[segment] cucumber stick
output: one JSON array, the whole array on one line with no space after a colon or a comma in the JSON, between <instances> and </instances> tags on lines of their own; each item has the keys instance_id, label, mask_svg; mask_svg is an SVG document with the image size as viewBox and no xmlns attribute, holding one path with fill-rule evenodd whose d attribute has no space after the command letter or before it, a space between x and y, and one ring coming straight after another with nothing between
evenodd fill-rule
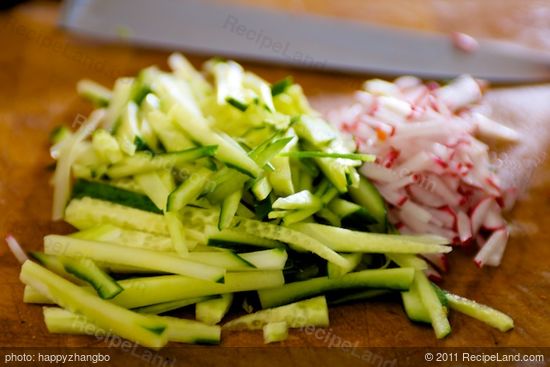
<instances>
[{"instance_id":1,"label":"cucumber stick","mask_svg":"<svg viewBox=\"0 0 550 367\"><path fill-rule=\"evenodd\" d=\"M268 179L264 176L256 181L253 185L252 187L252 191L254 195L258 201L262 201L266 199L272 191L272 187Z\"/></svg>"},{"instance_id":2,"label":"cucumber stick","mask_svg":"<svg viewBox=\"0 0 550 367\"><path fill-rule=\"evenodd\" d=\"M199 296L198 297L179 299L166 302L157 303L140 307L133 308L133 311L146 314L159 314L182 308L200 302L217 297L217 295ZM36 304L51 304L55 303L51 299L29 286L25 286L23 300L25 303ZM92 292L90 288L85 287L81 288L86 291Z\"/></svg>"},{"instance_id":3,"label":"cucumber stick","mask_svg":"<svg viewBox=\"0 0 550 367\"><path fill-rule=\"evenodd\" d=\"M140 136L138 121L138 107L135 102L129 101L125 108L123 109L122 114L115 133L116 138L122 151L128 155L132 156L136 151L136 147L135 143L136 137Z\"/></svg>"},{"instance_id":4,"label":"cucumber stick","mask_svg":"<svg viewBox=\"0 0 550 367\"><path fill-rule=\"evenodd\" d=\"M386 254L386 258L387 257L401 267L411 267L417 270L426 270L428 267L428 263L423 259L417 256L409 254L401 254L390 253Z\"/></svg>"},{"instance_id":5,"label":"cucumber stick","mask_svg":"<svg viewBox=\"0 0 550 367\"><path fill-rule=\"evenodd\" d=\"M106 299L111 299L123 290L116 282L90 259L82 258L71 258L63 256L50 255L34 252L30 255L43 266L68 280L73 279L63 276L67 273L72 275L79 279L89 283L96 291L101 298Z\"/></svg>"},{"instance_id":6,"label":"cucumber stick","mask_svg":"<svg viewBox=\"0 0 550 367\"><path fill-rule=\"evenodd\" d=\"M195 344L219 344L221 335L221 327L206 325L196 321L163 316L147 316L166 325L166 337L168 341ZM54 333L103 336L109 335L107 329L98 326L81 315L60 308L50 307L45 307L43 310L44 319L49 332Z\"/></svg>"},{"instance_id":7,"label":"cucumber stick","mask_svg":"<svg viewBox=\"0 0 550 367\"><path fill-rule=\"evenodd\" d=\"M350 187L350 196L353 198L354 202L363 207L375 218L378 224L382 226L382 230L386 225L386 213L387 215L386 206L384 200L374 185L364 177L361 177L358 187Z\"/></svg>"},{"instance_id":8,"label":"cucumber stick","mask_svg":"<svg viewBox=\"0 0 550 367\"><path fill-rule=\"evenodd\" d=\"M95 105L99 107L103 107L108 106L111 100L112 96L111 91L107 88L91 80L84 79L77 82L77 91L80 96L91 101Z\"/></svg>"},{"instance_id":9,"label":"cucumber stick","mask_svg":"<svg viewBox=\"0 0 550 367\"><path fill-rule=\"evenodd\" d=\"M105 272L95 264L92 260L85 258L67 258L63 257L64 266L67 271L79 278L86 281L92 285L100 297L104 299L111 299L124 290L119 285L116 281L115 281Z\"/></svg>"},{"instance_id":10,"label":"cucumber stick","mask_svg":"<svg viewBox=\"0 0 550 367\"><path fill-rule=\"evenodd\" d=\"M73 188L72 197L77 198L88 197L111 202L141 210L156 213L160 213L162 212L149 197L140 193L117 187L113 185L97 181L90 181L82 179L77 179Z\"/></svg>"},{"instance_id":11,"label":"cucumber stick","mask_svg":"<svg viewBox=\"0 0 550 367\"><path fill-rule=\"evenodd\" d=\"M89 293L37 264L26 260L21 269L20 278L23 283L36 289L62 307L68 310L79 313L99 327L147 347L159 348L167 344L167 336L165 330L167 326L164 322L130 311Z\"/></svg>"},{"instance_id":12,"label":"cucumber stick","mask_svg":"<svg viewBox=\"0 0 550 367\"><path fill-rule=\"evenodd\" d=\"M245 233L241 231L233 229L225 229L219 232L211 234L208 239L208 246L217 246L225 248L232 248L233 246L246 245L267 248L283 247L282 243L274 240L263 238L254 234Z\"/></svg>"},{"instance_id":13,"label":"cucumber stick","mask_svg":"<svg viewBox=\"0 0 550 367\"><path fill-rule=\"evenodd\" d=\"M249 234L256 235L269 239L285 242L297 249L304 251L309 251L314 253L328 261L332 262L339 266L345 267L349 265L346 259L314 238L292 229L271 224L243 218L236 218L234 222L234 228Z\"/></svg>"},{"instance_id":14,"label":"cucumber stick","mask_svg":"<svg viewBox=\"0 0 550 367\"><path fill-rule=\"evenodd\" d=\"M92 138L92 146L94 150L97 155L103 162L111 164L122 160L123 155L117 140L110 134L106 130L102 129L98 129L93 133Z\"/></svg>"},{"instance_id":15,"label":"cucumber stick","mask_svg":"<svg viewBox=\"0 0 550 367\"><path fill-rule=\"evenodd\" d=\"M148 314L160 314L178 309L211 299L216 298L216 296L204 296L202 297L188 298L184 299L171 301L135 308L132 310L139 313Z\"/></svg>"},{"instance_id":16,"label":"cucumber stick","mask_svg":"<svg viewBox=\"0 0 550 367\"><path fill-rule=\"evenodd\" d=\"M357 301L366 300L385 295L391 293L391 291L386 289L367 289L365 290L360 290L356 292L346 292L343 294L329 295L327 296L329 305L335 305Z\"/></svg>"},{"instance_id":17,"label":"cucumber stick","mask_svg":"<svg viewBox=\"0 0 550 367\"><path fill-rule=\"evenodd\" d=\"M124 111L124 109L130 100L133 86L135 82L133 78L120 78L116 80L113 90L111 98L105 118L103 120L103 127L110 132L116 128Z\"/></svg>"},{"instance_id":18,"label":"cucumber stick","mask_svg":"<svg viewBox=\"0 0 550 367\"><path fill-rule=\"evenodd\" d=\"M273 308L266 309L237 318L223 325L223 329L234 330L254 330L261 329L268 324L278 322L285 322L291 328L298 328L308 326L328 327L329 323L329 316L327 303L324 296L317 297Z\"/></svg>"},{"instance_id":19,"label":"cucumber stick","mask_svg":"<svg viewBox=\"0 0 550 367\"><path fill-rule=\"evenodd\" d=\"M134 178L143 191L160 210L165 211L168 197L175 187L170 172L167 170L163 171L154 171L137 175Z\"/></svg>"},{"instance_id":20,"label":"cucumber stick","mask_svg":"<svg viewBox=\"0 0 550 367\"><path fill-rule=\"evenodd\" d=\"M107 201L84 197L85 198L71 200L65 211L65 220L74 226L79 229L86 229L100 225L109 224L126 229L130 230L150 233L163 236L169 236L169 232L163 215L139 210ZM202 230L209 226L214 226L218 219L219 214L216 209L206 209L185 207L181 211L181 218L186 227L188 236L195 240L204 238L204 244L206 242L208 234L199 232L197 237L197 230L193 231L191 227Z\"/></svg>"},{"instance_id":21,"label":"cucumber stick","mask_svg":"<svg viewBox=\"0 0 550 367\"><path fill-rule=\"evenodd\" d=\"M204 323L208 325L214 325L219 323L230 309L233 299L233 294L229 293L227 294L223 294L221 297L200 302L196 304L195 309L196 320Z\"/></svg>"},{"instance_id":22,"label":"cucumber stick","mask_svg":"<svg viewBox=\"0 0 550 367\"><path fill-rule=\"evenodd\" d=\"M173 152L180 151L192 148L196 145L174 124L166 114L161 111L152 108L147 114L147 119L152 129L168 153L169 152ZM149 100L155 101L153 100L154 94L150 94L146 97L145 102Z\"/></svg>"},{"instance_id":23,"label":"cucumber stick","mask_svg":"<svg viewBox=\"0 0 550 367\"><path fill-rule=\"evenodd\" d=\"M437 338L440 339L445 337L451 332L451 328L447 318L446 309L442 304L435 289L421 270L415 270L414 282L423 305L427 309L431 323Z\"/></svg>"},{"instance_id":24,"label":"cucumber stick","mask_svg":"<svg viewBox=\"0 0 550 367\"><path fill-rule=\"evenodd\" d=\"M283 218L284 225L288 226L292 224L300 222L305 221L320 210L322 208L322 204L319 203L318 205L310 208L304 209L296 210L290 213Z\"/></svg>"},{"instance_id":25,"label":"cucumber stick","mask_svg":"<svg viewBox=\"0 0 550 367\"><path fill-rule=\"evenodd\" d=\"M208 195L209 199L215 202L219 202L236 190L241 190L243 186L249 178L245 175L239 172L227 169L228 170L221 170L215 175L214 180L218 183L214 191ZM275 138L270 138L249 152L248 155L259 167L263 167L267 164L292 141L292 137L279 139Z\"/></svg>"},{"instance_id":26,"label":"cucumber stick","mask_svg":"<svg viewBox=\"0 0 550 367\"><path fill-rule=\"evenodd\" d=\"M164 169L169 169L204 157L213 156L218 148L214 145L200 147L187 149L182 151L156 154L152 154L146 151L136 152L133 156L127 157L109 167L106 173L109 178L118 178Z\"/></svg>"},{"instance_id":27,"label":"cucumber stick","mask_svg":"<svg viewBox=\"0 0 550 367\"><path fill-rule=\"evenodd\" d=\"M398 235L393 235L373 233L360 232L324 225L312 223L297 223L290 226L290 228L305 234L320 241L333 250L343 252L398 253L446 253L451 251L450 247L441 245L449 242L441 237L439 244L427 243L421 237L417 238L413 236L405 237Z\"/></svg>"},{"instance_id":28,"label":"cucumber stick","mask_svg":"<svg viewBox=\"0 0 550 367\"><path fill-rule=\"evenodd\" d=\"M119 281L119 283L125 290L111 301L126 308L135 308L160 303L190 298L246 291L250 291L267 288L278 287L284 284L284 279L282 271L269 270L271 271L237 272L227 272L224 284L218 283L176 275L171 275L137 278Z\"/></svg>"},{"instance_id":29,"label":"cucumber stick","mask_svg":"<svg viewBox=\"0 0 550 367\"><path fill-rule=\"evenodd\" d=\"M413 283L408 291L401 292L401 296L403 303L404 309L407 315L410 320L418 322L431 323L430 315L427 309L424 305L420 296L417 285L414 281Z\"/></svg>"},{"instance_id":30,"label":"cucumber stick","mask_svg":"<svg viewBox=\"0 0 550 367\"><path fill-rule=\"evenodd\" d=\"M243 149L238 147L238 144L232 144L208 127L208 122L201 116L195 115L188 109L181 105L174 105L170 113L180 128L182 128L193 140L205 145L214 145L218 146L215 156L221 161L243 173L254 178L261 174L261 169L246 153Z\"/></svg>"},{"instance_id":31,"label":"cucumber stick","mask_svg":"<svg viewBox=\"0 0 550 367\"><path fill-rule=\"evenodd\" d=\"M263 335L264 343L266 344L283 341L288 338L288 324L284 321L280 322L274 322L266 324L263 328Z\"/></svg>"},{"instance_id":32,"label":"cucumber stick","mask_svg":"<svg viewBox=\"0 0 550 367\"><path fill-rule=\"evenodd\" d=\"M268 179L272 186L275 193L280 196L287 196L291 195L295 193L295 188L293 184L292 176L290 159L286 157L277 156L270 160L274 167L274 171L268 173Z\"/></svg>"},{"instance_id":33,"label":"cucumber stick","mask_svg":"<svg viewBox=\"0 0 550 367\"><path fill-rule=\"evenodd\" d=\"M220 211L220 215L218 223L218 229L222 230L230 227L233 218L237 212L242 196L242 190L237 190L225 198L222 202Z\"/></svg>"},{"instance_id":34,"label":"cucumber stick","mask_svg":"<svg viewBox=\"0 0 550 367\"><path fill-rule=\"evenodd\" d=\"M410 268L397 268L393 269L387 269L365 270L346 274L338 278L320 277L297 282L289 283L281 287L261 290L257 291L263 308L267 308L289 303L298 300L329 291L344 289L365 288L383 288L403 290L409 289L414 277L414 269Z\"/></svg>"},{"instance_id":35,"label":"cucumber stick","mask_svg":"<svg viewBox=\"0 0 550 367\"><path fill-rule=\"evenodd\" d=\"M255 269L270 270L282 270L285 266L288 256L287 252L284 248L280 247L274 249L238 254L238 256L247 262L253 265Z\"/></svg>"},{"instance_id":36,"label":"cucumber stick","mask_svg":"<svg viewBox=\"0 0 550 367\"><path fill-rule=\"evenodd\" d=\"M342 254L342 256L348 260L349 266L344 268L336 265L332 263L327 263L327 273L329 278L337 278L342 276L352 271L358 266L362 259L363 255L362 253L353 253L349 254Z\"/></svg>"},{"instance_id":37,"label":"cucumber stick","mask_svg":"<svg viewBox=\"0 0 550 367\"><path fill-rule=\"evenodd\" d=\"M58 275L78 285L83 285L87 283L86 281L79 278L68 272L65 267L64 263L59 256L49 255L39 252L29 252L30 258L31 258L37 261L41 265Z\"/></svg>"},{"instance_id":38,"label":"cucumber stick","mask_svg":"<svg viewBox=\"0 0 550 367\"><path fill-rule=\"evenodd\" d=\"M200 297L212 297L222 294L249 291L254 291L260 289L278 287L284 284L284 278L281 271L257 271L253 272L227 272L224 284L217 283L175 275L168 275L129 279L117 281L124 291L110 301L126 308L136 309L141 312L149 306L154 310L158 308L163 309L170 307L178 308L183 306L176 307L181 301L187 305L188 300ZM33 303L48 304L52 303L51 298L37 291L31 287L27 286L24 293L24 303ZM85 291L92 294L94 289L87 287L81 287Z\"/></svg>"},{"instance_id":39,"label":"cucumber stick","mask_svg":"<svg viewBox=\"0 0 550 367\"><path fill-rule=\"evenodd\" d=\"M188 254L187 258L195 262L206 264L218 267L223 268L229 271L237 271L256 270L257 268L251 263L247 261L242 257L230 251L224 251L220 252L192 252Z\"/></svg>"},{"instance_id":40,"label":"cucumber stick","mask_svg":"<svg viewBox=\"0 0 550 367\"><path fill-rule=\"evenodd\" d=\"M168 196L167 209L169 211L178 211L198 198L208 185L209 180L212 172L206 168L200 168L195 172L193 173L177 188Z\"/></svg>"},{"instance_id":41,"label":"cucumber stick","mask_svg":"<svg viewBox=\"0 0 550 367\"><path fill-rule=\"evenodd\" d=\"M287 255L286 251L282 248L276 248L274 249L237 254L227 250L223 251L194 251L183 254L185 255L171 252L164 252L165 255L177 258L182 256L187 260L197 263L222 268L228 271L246 271L269 270L282 270L285 266ZM145 273L154 271L146 268L131 266L125 266L118 264L108 263L103 266L116 273Z\"/></svg>"},{"instance_id":42,"label":"cucumber stick","mask_svg":"<svg viewBox=\"0 0 550 367\"><path fill-rule=\"evenodd\" d=\"M186 257L189 252L189 246L186 239L185 230L182 223L176 213L172 212L166 212L164 216L165 217L166 225L170 234L171 239L174 250L180 255Z\"/></svg>"},{"instance_id":43,"label":"cucumber stick","mask_svg":"<svg viewBox=\"0 0 550 367\"><path fill-rule=\"evenodd\" d=\"M366 209L354 203L338 198L334 198L328 205L328 209L329 209L340 217L340 221L345 228L357 230L361 231L367 229L369 224L373 224L377 222Z\"/></svg>"},{"instance_id":44,"label":"cucumber stick","mask_svg":"<svg viewBox=\"0 0 550 367\"><path fill-rule=\"evenodd\" d=\"M225 269L220 268L198 263L156 251L134 248L100 242L83 240L59 235L49 235L44 237L44 249L46 254L84 257L99 261L136 267L189 276L195 278L208 280L214 282L223 282L225 273Z\"/></svg>"},{"instance_id":45,"label":"cucumber stick","mask_svg":"<svg viewBox=\"0 0 550 367\"><path fill-rule=\"evenodd\" d=\"M126 229L109 224L102 224L68 235L71 237L88 240L111 243L131 247L141 248L151 250L169 252L174 250L172 242L170 237L153 234L145 232Z\"/></svg>"},{"instance_id":46,"label":"cucumber stick","mask_svg":"<svg viewBox=\"0 0 550 367\"><path fill-rule=\"evenodd\" d=\"M275 209L282 209L286 210L301 209L308 209L313 207L317 207L320 203L320 199L307 190L304 190L286 197L281 197L276 200L271 206Z\"/></svg>"},{"instance_id":47,"label":"cucumber stick","mask_svg":"<svg viewBox=\"0 0 550 367\"><path fill-rule=\"evenodd\" d=\"M54 302L49 298L28 285L26 285L24 289L23 299L24 303L37 304L53 304Z\"/></svg>"},{"instance_id":48,"label":"cucumber stick","mask_svg":"<svg viewBox=\"0 0 550 367\"><path fill-rule=\"evenodd\" d=\"M514 320L502 312L487 306L454 294L444 291L443 291L448 302L448 306L452 309L472 317L485 323L503 332L510 330L514 327Z\"/></svg>"}]
</instances>

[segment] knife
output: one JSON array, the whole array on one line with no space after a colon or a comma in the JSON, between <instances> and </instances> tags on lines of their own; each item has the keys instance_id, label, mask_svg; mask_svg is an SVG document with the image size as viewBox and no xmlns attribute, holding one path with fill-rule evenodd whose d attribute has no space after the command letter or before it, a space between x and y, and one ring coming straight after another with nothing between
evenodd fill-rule
<instances>
[{"instance_id":1,"label":"knife","mask_svg":"<svg viewBox=\"0 0 550 367\"><path fill-rule=\"evenodd\" d=\"M315 15L294 14L209 0L109 0L70 0L65 2L60 24L73 32L106 40L125 41L159 48L182 49L202 54L225 56L331 71L391 75L412 74L428 78L451 78L465 73L495 82L529 82L550 80L550 53L494 40L479 40L479 47L475 52L467 53L455 48L448 36L417 31L403 30Z\"/></svg>"}]
</instances>

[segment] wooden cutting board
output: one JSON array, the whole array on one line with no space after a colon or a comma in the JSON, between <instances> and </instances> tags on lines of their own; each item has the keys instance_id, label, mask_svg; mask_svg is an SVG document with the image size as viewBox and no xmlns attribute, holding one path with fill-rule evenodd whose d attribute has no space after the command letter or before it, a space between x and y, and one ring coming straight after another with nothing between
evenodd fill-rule
<instances>
[{"instance_id":1,"label":"wooden cutting board","mask_svg":"<svg viewBox=\"0 0 550 367\"><path fill-rule=\"evenodd\" d=\"M519 128L525 135L524 142L505 151L501 156L506 179L528 189L509 217L514 230L501 267L477 269L471 261L471 255L457 251L450 258L450 273L445 276L444 288L498 308L512 316L517 324L513 331L501 333L465 316L453 313L450 318L453 334L440 342L436 340L431 329L408 322L398 302L383 299L331 308L331 334L354 345L368 347L412 346L416 347L469 346L550 346L550 236L546 231L550 226L548 207L550 203L550 165L547 158L550 129L550 86L496 89L489 93L483 104L494 117ZM51 195L48 147L48 133L60 123L70 124L78 114L88 114L91 108L76 96L74 87L79 78L88 77L110 86L118 76L135 74L140 68L153 64L164 67L168 52L140 49L125 45L107 45L69 35L54 26L59 12L56 3L29 3L0 16L0 211L0 235L3 239L8 232L14 234L28 251L41 249L44 234L68 232L71 226L50 221ZM540 25L540 13L550 9L534 1L513 1L461 2L456 11L449 11L450 1L402 1L388 2L311 2L283 2L299 11L308 10L414 28L450 31L458 26L477 35L494 35L518 40L536 47L550 47L540 33L549 30ZM42 347L103 346L109 343L89 337L50 335L44 326L40 306L22 304L23 287L18 280L19 266L4 245L0 245L0 347L33 346ZM246 67L272 82L291 74L321 110L350 99L349 93L358 88L367 76L351 76L245 63ZM223 346L215 349L189 348L196 358L205 353L212 356L212 362L239 352L225 347L263 347L262 336L254 331L223 334ZM320 357L327 350L295 349L278 349L280 359L263 359L267 364L316 362L322 364L335 363L330 356ZM294 330L282 346L303 347L327 347L328 339ZM482 15L493 14L492 18L481 25L471 19ZM250 360L235 358L232 364L241 365ZM205 58L191 57L196 66Z\"/></svg>"}]
</instances>

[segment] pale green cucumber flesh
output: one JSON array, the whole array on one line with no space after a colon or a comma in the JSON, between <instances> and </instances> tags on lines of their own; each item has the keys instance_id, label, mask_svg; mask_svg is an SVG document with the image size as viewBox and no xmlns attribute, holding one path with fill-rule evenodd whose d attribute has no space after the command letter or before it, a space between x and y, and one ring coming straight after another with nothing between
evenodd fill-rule
<instances>
[{"instance_id":1,"label":"pale green cucumber flesh","mask_svg":"<svg viewBox=\"0 0 550 367\"><path fill-rule=\"evenodd\" d=\"M395 268L393 269L385 269L365 270L346 274L338 278L319 277L292 283L288 283L278 288L259 290L258 294L263 308L267 308L292 302L301 299L320 294L329 291L344 289L387 288L387 289L408 290L414 278L414 269L410 268Z\"/></svg>"}]
</instances>

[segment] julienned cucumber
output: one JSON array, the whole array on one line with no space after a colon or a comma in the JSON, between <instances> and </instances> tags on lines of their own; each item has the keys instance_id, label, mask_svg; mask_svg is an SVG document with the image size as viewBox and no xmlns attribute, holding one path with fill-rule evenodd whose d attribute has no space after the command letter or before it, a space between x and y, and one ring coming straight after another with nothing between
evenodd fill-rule
<instances>
[{"instance_id":1,"label":"julienned cucumber","mask_svg":"<svg viewBox=\"0 0 550 367\"><path fill-rule=\"evenodd\" d=\"M239 253L238 256L249 263L253 265L256 269L269 270L282 270L285 266L288 256L287 251L283 248L275 248L273 249L244 253Z\"/></svg>"},{"instance_id":2,"label":"julienned cucumber","mask_svg":"<svg viewBox=\"0 0 550 367\"><path fill-rule=\"evenodd\" d=\"M365 208L376 220L381 227L385 229L387 219L386 216L386 206L384 200L374 185L364 177L361 177L358 187L351 187L349 191L350 195L357 204Z\"/></svg>"},{"instance_id":3,"label":"julienned cucumber","mask_svg":"<svg viewBox=\"0 0 550 367\"><path fill-rule=\"evenodd\" d=\"M258 235L264 238L285 242L297 249L303 251L310 251L325 259L338 265L344 267L348 266L348 261L340 255L316 239L295 230L276 225L248 219L242 218L235 218L234 223L234 228L249 234Z\"/></svg>"},{"instance_id":4,"label":"julienned cucumber","mask_svg":"<svg viewBox=\"0 0 550 367\"><path fill-rule=\"evenodd\" d=\"M370 299L389 294L393 291L385 289L365 289L367 290L352 291L336 292L327 295L327 301L329 305L335 305L357 301Z\"/></svg>"},{"instance_id":5,"label":"julienned cucumber","mask_svg":"<svg viewBox=\"0 0 550 367\"><path fill-rule=\"evenodd\" d=\"M160 314L178 309L215 298L218 296L203 296L201 297L189 298L161 303L135 308L132 310L144 314Z\"/></svg>"},{"instance_id":6,"label":"julienned cucumber","mask_svg":"<svg viewBox=\"0 0 550 367\"><path fill-rule=\"evenodd\" d=\"M169 237L169 233L164 216L157 214L136 209L102 200L85 197L84 198L71 200L65 211L65 220L79 229L86 229L100 225L112 225L130 230L150 233ZM206 209L191 207L185 207L180 212L180 218L187 230L186 233L190 239L206 244L208 233L207 227L215 228L219 213L216 209ZM193 237L194 233L198 235Z\"/></svg>"},{"instance_id":7,"label":"julienned cucumber","mask_svg":"<svg viewBox=\"0 0 550 367\"><path fill-rule=\"evenodd\" d=\"M286 197L277 199L272 205L272 209L281 209L285 210L300 209L307 209L313 207L317 207L320 201L320 199L307 190L304 190Z\"/></svg>"},{"instance_id":8,"label":"julienned cucumber","mask_svg":"<svg viewBox=\"0 0 550 367\"><path fill-rule=\"evenodd\" d=\"M174 105L171 111L171 115L179 126L194 140L204 145L214 145L218 146L215 156L228 165L252 177L258 177L261 173L260 167L250 158L242 148L238 148L238 144L231 144L214 131L208 127L208 122L201 116L195 115L182 105Z\"/></svg>"},{"instance_id":9,"label":"julienned cucumber","mask_svg":"<svg viewBox=\"0 0 550 367\"><path fill-rule=\"evenodd\" d=\"M221 328L218 326L211 326L195 321L171 317L149 316L150 318L166 325L166 337L168 341L196 344L219 344L221 335ZM87 318L69 311L53 307L45 307L43 311L45 322L49 332L53 333L72 334L79 334L99 336L105 336L110 334L108 329L98 327L95 323L91 323Z\"/></svg>"},{"instance_id":10,"label":"julienned cucumber","mask_svg":"<svg viewBox=\"0 0 550 367\"><path fill-rule=\"evenodd\" d=\"M100 297L104 299L111 299L123 290L114 280L91 260L86 258L72 258L64 256L57 256L34 252L32 253L32 257L41 263L45 267L62 276L59 272L58 266L53 264L59 263L67 273L71 274L78 278L87 282L95 289Z\"/></svg>"},{"instance_id":11,"label":"julienned cucumber","mask_svg":"<svg viewBox=\"0 0 550 367\"><path fill-rule=\"evenodd\" d=\"M350 229L363 231L368 229L368 225L373 224L377 222L367 210L359 205L339 198L334 198L328 205L327 207L340 218L343 227Z\"/></svg>"},{"instance_id":12,"label":"julienned cucumber","mask_svg":"<svg viewBox=\"0 0 550 367\"><path fill-rule=\"evenodd\" d=\"M58 275L78 285L84 285L88 282L75 276L67 271L63 262L60 257L52 255L48 255L41 252L29 252L30 258L31 258L37 261L41 265Z\"/></svg>"},{"instance_id":13,"label":"julienned cucumber","mask_svg":"<svg viewBox=\"0 0 550 367\"><path fill-rule=\"evenodd\" d=\"M39 290L65 309L72 311L77 311L100 328L111 331L122 337L151 348L159 348L167 344L167 336L165 330L167 326L164 322L133 312L93 295L35 263L26 260L21 269L20 279L23 283Z\"/></svg>"},{"instance_id":14,"label":"julienned cucumber","mask_svg":"<svg viewBox=\"0 0 550 367\"><path fill-rule=\"evenodd\" d=\"M451 332L451 327L448 321L445 308L442 304L435 289L422 271L416 270L414 278L414 286L417 290L422 303L428 312L430 320L436 336L439 339L443 338Z\"/></svg>"},{"instance_id":15,"label":"julienned cucumber","mask_svg":"<svg viewBox=\"0 0 550 367\"><path fill-rule=\"evenodd\" d=\"M268 288L279 287L284 284L284 277L282 271L278 270L268 270L270 271L238 272L228 272L225 277L225 284L218 283L176 275L171 275L137 278L119 281L119 283L125 290L111 301L126 308L133 308L188 298L191 298L254 290Z\"/></svg>"},{"instance_id":16,"label":"julienned cucumber","mask_svg":"<svg viewBox=\"0 0 550 367\"><path fill-rule=\"evenodd\" d=\"M230 251L224 251L220 252L190 252L186 258L195 262L214 266L218 267L223 268L229 271L238 271L255 270L256 268L253 264L247 261L239 255L234 253Z\"/></svg>"},{"instance_id":17,"label":"julienned cucumber","mask_svg":"<svg viewBox=\"0 0 550 367\"><path fill-rule=\"evenodd\" d=\"M340 289L369 288L385 288L403 290L408 290L414 278L414 269L410 268L394 268L396 269L366 270L347 274L337 278L320 277L298 282L290 283L278 288L259 290L258 294L263 308L267 308L284 304L326 292Z\"/></svg>"},{"instance_id":18,"label":"julienned cucumber","mask_svg":"<svg viewBox=\"0 0 550 367\"><path fill-rule=\"evenodd\" d=\"M242 190L237 190L231 194L224 199L221 204L220 214L218 224L218 229L222 230L229 227L239 207L240 202L242 198Z\"/></svg>"},{"instance_id":19,"label":"julienned cucumber","mask_svg":"<svg viewBox=\"0 0 550 367\"><path fill-rule=\"evenodd\" d=\"M448 302L450 308L465 314L483 322L503 332L510 330L514 327L514 320L507 315L497 310L490 307L451 293L443 291Z\"/></svg>"},{"instance_id":20,"label":"julienned cucumber","mask_svg":"<svg viewBox=\"0 0 550 367\"><path fill-rule=\"evenodd\" d=\"M410 320L418 322L431 323L430 315L427 309L424 305L421 298L419 293L418 288L414 282L413 283L408 291L401 292L401 295L405 312Z\"/></svg>"},{"instance_id":21,"label":"julienned cucumber","mask_svg":"<svg viewBox=\"0 0 550 367\"><path fill-rule=\"evenodd\" d=\"M217 146L206 146L202 147L192 148L183 151L157 154L154 155L147 151L138 152L132 156L126 158L108 168L106 173L109 178L118 178L154 171L161 169L170 169L178 166L184 163L193 161L203 157L213 156L217 150Z\"/></svg>"},{"instance_id":22,"label":"julienned cucumber","mask_svg":"<svg viewBox=\"0 0 550 367\"><path fill-rule=\"evenodd\" d=\"M145 211L156 213L162 213L162 211L145 195L120 188L98 181L90 181L82 179L78 179L73 187L72 197L77 198L88 197L107 201Z\"/></svg>"},{"instance_id":23,"label":"julienned cucumber","mask_svg":"<svg viewBox=\"0 0 550 367\"><path fill-rule=\"evenodd\" d=\"M274 322L266 324L263 328L263 333L264 343L268 344L269 343L283 341L288 338L288 324L284 321L280 322Z\"/></svg>"},{"instance_id":24,"label":"julienned cucumber","mask_svg":"<svg viewBox=\"0 0 550 367\"><path fill-rule=\"evenodd\" d=\"M200 168L184 180L185 181L168 196L167 205L167 211L178 211L198 198L201 193L208 187L208 182L212 172L206 168Z\"/></svg>"},{"instance_id":25,"label":"julienned cucumber","mask_svg":"<svg viewBox=\"0 0 550 367\"><path fill-rule=\"evenodd\" d=\"M237 171L229 169L219 170L213 177L217 185L214 191L207 196L212 202L218 202L222 201L231 194L238 190L242 190L244 184L248 181L249 177ZM268 139L248 153L248 155L258 166L263 167L292 141L292 138L284 138L278 139L274 137Z\"/></svg>"},{"instance_id":26,"label":"julienned cucumber","mask_svg":"<svg viewBox=\"0 0 550 367\"><path fill-rule=\"evenodd\" d=\"M131 230L122 228L108 224L104 224L93 227L74 233L68 236L80 239L104 242L116 244L125 246L165 252L170 252L174 250L170 237L139 231Z\"/></svg>"},{"instance_id":27,"label":"julienned cucumber","mask_svg":"<svg viewBox=\"0 0 550 367\"><path fill-rule=\"evenodd\" d=\"M213 325L218 324L229 310L233 301L233 294L229 293L227 294L223 294L221 297L200 302L196 304L196 311L195 315L197 320L209 325Z\"/></svg>"},{"instance_id":28,"label":"julienned cucumber","mask_svg":"<svg viewBox=\"0 0 550 367\"><path fill-rule=\"evenodd\" d=\"M136 182L144 192L161 212L166 209L167 199L169 195L174 189L174 181L171 175L172 174L170 170L160 170L133 176Z\"/></svg>"},{"instance_id":29,"label":"julienned cucumber","mask_svg":"<svg viewBox=\"0 0 550 367\"><path fill-rule=\"evenodd\" d=\"M451 247L441 245L449 241L441 237L440 244L427 243L420 238L416 239L412 236L406 237L395 235L372 233L352 231L347 229L312 223L298 223L290 226L290 228L303 233L322 242L328 247L335 251L346 252L394 253L446 253L451 251Z\"/></svg>"},{"instance_id":30,"label":"julienned cucumber","mask_svg":"<svg viewBox=\"0 0 550 367\"><path fill-rule=\"evenodd\" d=\"M101 200L85 197L84 198L71 200L65 211L65 220L74 226L79 229L85 229L104 224L109 224L128 229L141 231L168 236L168 231L164 219L162 215L152 213Z\"/></svg>"},{"instance_id":31,"label":"julienned cucumber","mask_svg":"<svg viewBox=\"0 0 550 367\"><path fill-rule=\"evenodd\" d=\"M125 308L140 309L163 310L169 307L175 307L179 304L183 303L187 304L189 299L201 297L212 297L222 294L256 290L260 289L278 287L284 285L284 278L281 271L257 271L253 272L228 272L224 284L215 283L176 275L170 275L128 279L117 282L125 290L111 301ZM27 303L35 303L48 304L53 302L50 298L39 293L31 287L26 286L23 299ZM92 293L93 289L86 287L81 287L84 291Z\"/></svg>"},{"instance_id":32,"label":"julienned cucumber","mask_svg":"<svg viewBox=\"0 0 550 367\"><path fill-rule=\"evenodd\" d=\"M275 248L284 246L282 243L277 241L260 237L255 235L242 232L238 230L225 229L217 233L210 235L208 239L208 245L213 246L232 249L232 248L244 245L248 245L260 248Z\"/></svg>"},{"instance_id":33,"label":"julienned cucumber","mask_svg":"<svg viewBox=\"0 0 550 367\"><path fill-rule=\"evenodd\" d=\"M329 278L336 278L344 275L351 272L358 266L362 259L363 255L362 253L353 253L349 254L342 254L342 256L348 260L349 266L344 268L336 265L332 263L327 263L327 273Z\"/></svg>"},{"instance_id":34,"label":"julienned cucumber","mask_svg":"<svg viewBox=\"0 0 550 367\"><path fill-rule=\"evenodd\" d=\"M266 324L277 322L286 322L289 328L298 328L308 326L328 327L329 323L329 314L326 300L324 296L320 296L313 298L297 302L282 306L263 310L237 318L223 325L223 329L234 330L253 330L262 329Z\"/></svg>"},{"instance_id":35,"label":"julienned cucumber","mask_svg":"<svg viewBox=\"0 0 550 367\"><path fill-rule=\"evenodd\" d=\"M169 272L207 280L214 282L223 282L225 273L225 269L190 261L180 257L171 256L161 252L136 248L131 248L123 246L93 241L82 240L65 236L55 235L49 235L44 237L44 249L47 254L84 257L99 261L161 271L162 272Z\"/></svg>"}]
</instances>

